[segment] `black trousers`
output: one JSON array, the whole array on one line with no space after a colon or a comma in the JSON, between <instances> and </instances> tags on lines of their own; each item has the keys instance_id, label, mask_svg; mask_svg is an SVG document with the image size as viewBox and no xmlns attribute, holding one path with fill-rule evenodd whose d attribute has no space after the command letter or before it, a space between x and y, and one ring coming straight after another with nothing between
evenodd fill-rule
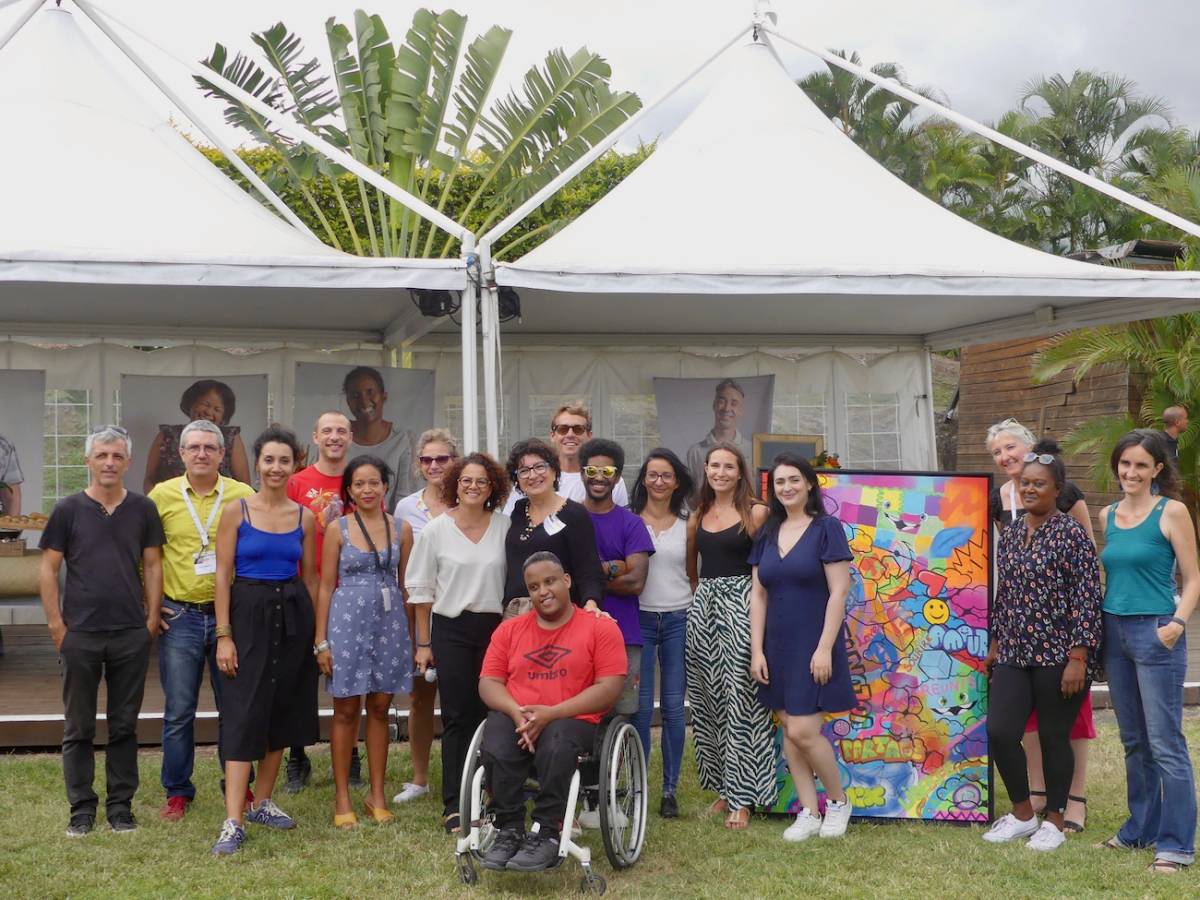
<instances>
[{"instance_id":1,"label":"black trousers","mask_svg":"<svg viewBox=\"0 0 1200 900\"><path fill-rule=\"evenodd\" d=\"M500 614L463 612L453 619L433 613L431 627L431 645L438 675L438 688L443 730L441 742L442 752L442 793L445 815L458 812L460 787L465 757L475 731L488 715L488 708L479 697L479 677L492 634L501 622Z\"/></svg>"},{"instance_id":2,"label":"black trousers","mask_svg":"<svg viewBox=\"0 0 1200 900\"><path fill-rule=\"evenodd\" d=\"M1028 800L1030 795L1027 762L1022 743L1027 722L1033 710L1038 712L1038 731L1047 800L1046 810L1053 812L1065 811L1074 770L1074 756L1070 741L1070 733L1090 686L1090 681L1085 683L1084 690L1067 699L1062 696L1062 678L1065 666L1015 667L997 664L993 667L987 722L990 752L1014 804Z\"/></svg>"},{"instance_id":3,"label":"black trousers","mask_svg":"<svg viewBox=\"0 0 1200 900\"><path fill-rule=\"evenodd\" d=\"M570 785L580 754L593 748L598 725L576 719L560 719L550 723L536 741L536 752L532 754L519 744L515 722L505 713L491 711L488 715L483 744L484 762L490 773L496 827L524 830L525 804L524 785L527 778L536 776L540 789L535 798L533 820L543 829L561 833L567 813L566 809Z\"/></svg>"},{"instance_id":4,"label":"black trousers","mask_svg":"<svg viewBox=\"0 0 1200 900\"><path fill-rule=\"evenodd\" d=\"M152 643L148 628L140 627L115 631L95 632L67 631L60 648L65 723L62 750L64 782L72 814L97 815L98 797L94 787L96 721L99 685L103 677L107 691L106 814L108 818L119 812L130 812L133 797L139 785L137 724L142 702Z\"/></svg>"}]
</instances>

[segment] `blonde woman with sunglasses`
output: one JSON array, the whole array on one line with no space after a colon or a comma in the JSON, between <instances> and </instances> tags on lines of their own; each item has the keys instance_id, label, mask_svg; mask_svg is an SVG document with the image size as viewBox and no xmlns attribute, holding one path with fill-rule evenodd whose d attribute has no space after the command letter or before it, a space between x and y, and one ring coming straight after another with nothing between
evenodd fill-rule
<instances>
[{"instance_id":1,"label":"blonde woman with sunglasses","mask_svg":"<svg viewBox=\"0 0 1200 900\"><path fill-rule=\"evenodd\" d=\"M999 469L1008 478L992 489L989 499L989 512L996 526L997 538L1007 528L1024 517L1025 512L1020 493L1020 478L1037 440L1030 430L1015 418L1008 418L990 427L987 432L986 445ZM1082 832L1086 823L1086 779L1090 742L1096 736L1090 696L1086 696L1070 736L1075 759L1074 774L1070 789L1064 829L1068 833ZM1035 711L1028 723L1024 742L1034 811L1041 812L1046 804L1046 793ZM1090 515L1083 493L1067 479L1062 485L1056 500L1056 508L1080 522L1094 545L1095 539Z\"/></svg>"}]
</instances>

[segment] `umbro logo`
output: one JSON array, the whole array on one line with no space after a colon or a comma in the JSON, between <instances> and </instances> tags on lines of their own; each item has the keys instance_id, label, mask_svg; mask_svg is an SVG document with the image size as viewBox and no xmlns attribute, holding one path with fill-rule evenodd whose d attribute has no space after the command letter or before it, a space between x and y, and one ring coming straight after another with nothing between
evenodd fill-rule
<instances>
[{"instance_id":1,"label":"umbro logo","mask_svg":"<svg viewBox=\"0 0 1200 900\"><path fill-rule=\"evenodd\" d=\"M554 669L567 656L571 654L572 650L550 644L530 653L525 654L525 658L534 663L547 669Z\"/></svg>"}]
</instances>

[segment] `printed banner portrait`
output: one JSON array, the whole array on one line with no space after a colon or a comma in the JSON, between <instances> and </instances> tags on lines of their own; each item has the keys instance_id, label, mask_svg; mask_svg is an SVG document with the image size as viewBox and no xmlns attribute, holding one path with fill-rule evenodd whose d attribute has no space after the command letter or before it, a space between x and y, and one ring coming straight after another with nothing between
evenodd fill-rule
<instances>
[{"instance_id":1,"label":"printed banner portrait","mask_svg":"<svg viewBox=\"0 0 1200 900\"><path fill-rule=\"evenodd\" d=\"M205 419L218 425L225 439L225 454L220 465L220 474L254 485L249 451L255 440L268 423L268 380L266 375L196 377L188 376L144 376L122 374L121 379L121 423L129 432L133 445L132 464L125 482L128 489L148 494L155 484L184 474L185 470L180 451L180 437L183 427L192 420Z\"/></svg>"},{"instance_id":2,"label":"printed banner portrait","mask_svg":"<svg viewBox=\"0 0 1200 900\"><path fill-rule=\"evenodd\" d=\"M985 670L992 571L990 525L986 505L992 479L985 475L877 473L820 470L818 475L828 511L841 520L854 555L851 590L847 602L847 641L858 706L852 714L830 717L823 730L835 747L844 786L858 816L974 822L990 821L993 798L986 729L988 694ZM780 798L774 812L797 814L799 805L785 763L779 769Z\"/></svg>"},{"instance_id":3,"label":"printed banner portrait","mask_svg":"<svg viewBox=\"0 0 1200 900\"><path fill-rule=\"evenodd\" d=\"M345 366L315 363L296 363L294 422L302 444L311 442L311 434L317 417L327 410L343 411L350 419L353 443L348 458L366 454L379 456L393 468L394 482L388 489L387 509L394 509L397 500L425 485L413 472L416 439L434 424L434 372L426 370ZM308 463L316 463L316 447L310 446Z\"/></svg>"},{"instance_id":4,"label":"printed banner portrait","mask_svg":"<svg viewBox=\"0 0 1200 900\"><path fill-rule=\"evenodd\" d=\"M0 370L0 515L15 517L43 512L44 429L46 413L46 376L44 370ZM32 547L40 532L30 531L23 535ZM85 481L74 490L87 487ZM82 457L82 447L77 454Z\"/></svg>"},{"instance_id":5,"label":"printed banner portrait","mask_svg":"<svg viewBox=\"0 0 1200 900\"><path fill-rule=\"evenodd\" d=\"M676 452L685 462L698 484L702 483L704 459L712 443L724 441L737 445L745 456L748 467L753 467L753 434L771 432L774 384L775 376L771 375L728 378L655 378L654 382L661 444Z\"/></svg>"}]
</instances>

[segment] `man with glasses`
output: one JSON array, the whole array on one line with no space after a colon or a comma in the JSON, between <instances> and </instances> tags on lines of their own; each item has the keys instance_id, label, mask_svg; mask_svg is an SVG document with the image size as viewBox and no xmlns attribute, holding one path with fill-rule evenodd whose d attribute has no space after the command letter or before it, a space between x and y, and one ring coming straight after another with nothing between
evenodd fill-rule
<instances>
[{"instance_id":1,"label":"man with glasses","mask_svg":"<svg viewBox=\"0 0 1200 900\"><path fill-rule=\"evenodd\" d=\"M351 421L345 414L338 411L328 411L321 414L316 421L312 435L318 454L317 462L302 469L290 478L286 496L313 512L316 526L316 560L319 578L325 529L347 512L343 507L342 490L343 475L348 465L352 438ZM290 748L286 770L285 793L300 793L311 779L312 764L303 746ZM356 789L364 786L361 776L361 762L356 744L351 754L350 785Z\"/></svg>"},{"instance_id":2,"label":"man with glasses","mask_svg":"<svg viewBox=\"0 0 1200 900\"><path fill-rule=\"evenodd\" d=\"M615 712L628 716L638 711L643 636L640 622L638 596L644 587L649 569L649 556L655 552L653 540L641 517L614 502L614 487L620 483L626 455L621 444L597 437L584 443L578 454L587 495L584 502L594 525L597 548L606 581L603 609L617 624L621 631L627 655L627 674L622 694L614 706ZM599 814L595 804L588 802L588 809L580 815L580 826L592 828L599 827Z\"/></svg>"},{"instance_id":3,"label":"man with glasses","mask_svg":"<svg viewBox=\"0 0 1200 900\"><path fill-rule=\"evenodd\" d=\"M552 419L550 438L558 451L561 470L558 495L582 503L588 494L581 473L579 453L584 443L592 438L592 418L586 405L580 402L560 406ZM628 507L628 494L624 481L616 483L613 493L613 500L617 506ZM524 496L517 488L510 495L504 510L505 514L511 515L516 502Z\"/></svg>"},{"instance_id":4,"label":"man with glasses","mask_svg":"<svg viewBox=\"0 0 1200 900\"><path fill-rule=\"evenodd\" d=\"M226 452L224 436L218 426L207 420L196 420L182 428L179 445L186 474L158 483L149 494L161 519L166 542L163 557L162 633L159 638L159 673L165 699L162 739L163 756L160 780L168 798L158 817L166 821L181 821L195 797L196 788L192 780L195 752L195 718L206 662L218 717L218 758L224 767L221 715L221 677L216 664L215 606L216 534L222 507L255 493L249 485L218 473Z\"/></svg>"},{"instance_id":5,"label":"man with glasses","mask_svg":"<svg viewBox=\"0 0 1200 900\"><path fill-rule=\"evenodd\" d=\"M63 772L71 813L66 835L77 838L92 833L99 800L94 788L96 720L99 685L103 677L107 694L106 817L113 832L137 830L131 804L138 785L138 716L141 709L153 635L159 630L162 583L161 552L164 536L156 506L146 497L126 490L122 481L130 466L132 446L127 431L116 426L100 426L85 441L85 460L91 477L88 488L56 502L41 538L40 591L49 629L58 650L63 679L64 731L62 750ZM60 594L59 575L64 560L67 564L65 588Z\"/></svg>"}]
</instances>

